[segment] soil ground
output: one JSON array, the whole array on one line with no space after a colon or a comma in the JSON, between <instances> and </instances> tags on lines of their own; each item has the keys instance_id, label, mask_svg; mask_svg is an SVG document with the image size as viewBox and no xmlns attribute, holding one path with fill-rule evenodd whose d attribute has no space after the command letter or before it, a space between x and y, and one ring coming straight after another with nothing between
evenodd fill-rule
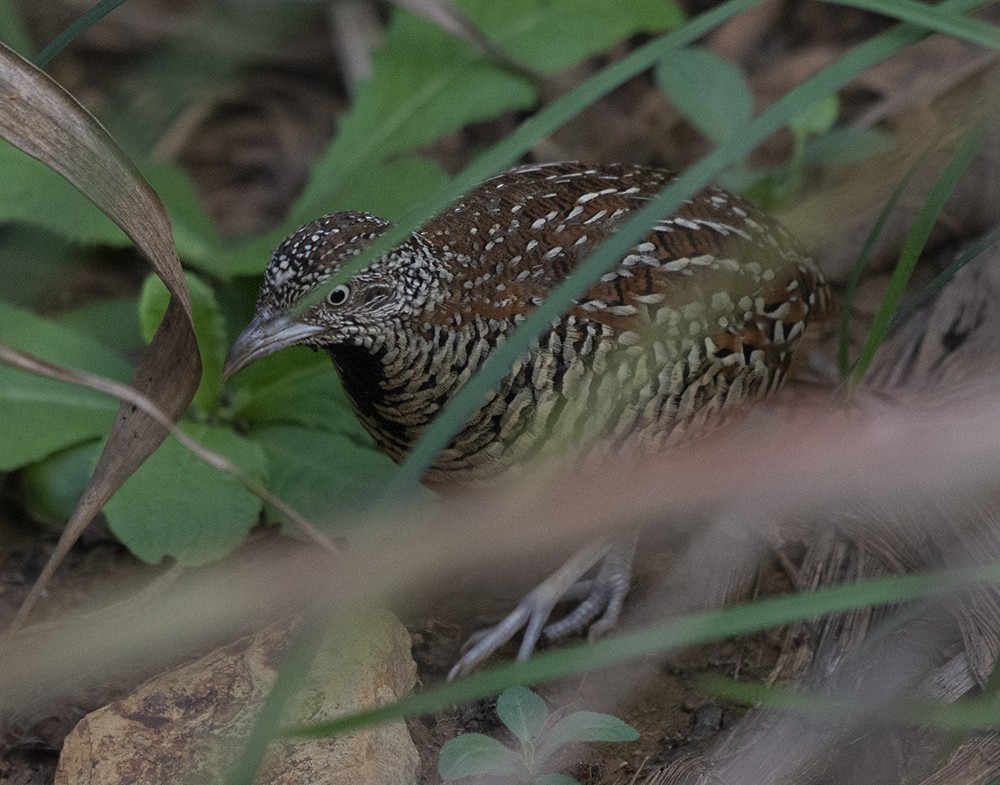
<instances>
[{"instance_id":1,"label":"soil ground","mask_svg":"<svg viewBox=\"0 0 1000 785\"><path fill-rule=\"evenodd\" d=\"M698 685L698 677L708 673L764 680L775 663L781 644L780 631L691 649L614 674L627 688L627 698L613 706L613 712L641 732L637 743L592 745L574 751L568 771L585 785L617 785L635 781L654 766L665 764L680 752L697 752L743 713L741 708L713 701ZM517 601L516 587L488 584L484 587L464 587L444 602L408 621L421 686L442 682L469 634L503 617ZM151 673L126 674L119 683L106 684L74 700L53 704L29 726L7 730L0 766L0 784L39 785L52 782L62 739L83 714L128 693ZM112 539L97 532L75 547L39 608L37 619L71 608L87 598L95 586L154 579L163 570L140 563ZM29 523L15 524L8 517L0 523L0 540L6 544L0 560L0 624L8 624L54 546L54 537ZM505 739L506 732L496 716L493 701L484 701L412 720L407 724L422 756L422 785L437 785L437 753L443 743L463 732L479 732ZM543 697L556 697L561 709L592 708L601 698L603 674L559 681L538 688ZM640 604L646 586L662 578L662 565L670 555L653 553L641 558L632 597ZM494 655L496 663L514 658L517 650L513 642ZM771 590L788 587L779 570L769 570ZM621 622L628 628L628 611ZM204 652L191 652L192 659Z\"/></svg>"}]
</instances>

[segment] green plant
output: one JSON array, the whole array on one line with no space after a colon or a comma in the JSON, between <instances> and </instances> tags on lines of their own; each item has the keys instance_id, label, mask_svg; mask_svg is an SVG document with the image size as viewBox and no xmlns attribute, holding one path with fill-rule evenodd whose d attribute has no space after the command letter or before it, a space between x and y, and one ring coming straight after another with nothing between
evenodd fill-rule
<instances>
[{"instance_id":1,"label":"green plant","mask_svg":"<svg viewBox=\"0 0 1000 785\"><path fill-rule=\"evenodd\" d=\"M202 365L201 384L180 429L241 467L245 473L312 520L333 524L357 498L371 498L393 473L392 463L375 449L353 415L327 359L304 351L284 353L245 371L223 386L219 375L226 348L248 313L253 291L272 248L294 226L336 209L365 209L395 219L418 197L441 186L448 178L438 165L413 151L442 135L511 110L527 110L540 99L536 82L410 12L396 10L388 25L383 46L375 53L373 77L361 86L286 222L276 231L238 241L225 241L213 230L186 175L175 164L149 162L141 168L167 206L179 254L185 262ZM111 528L130 550L151 563L170 556L190 565L214 559L234 548L259 519L263 503L233 478L220 479L214 469L189 456L172 436L103 508ZM0 471L24 468L26 505L51 519L68 517L89 476L100 441L113 423L118 402L0 367L0 404L17 416L0 418ZM671 3L643 0L612 11L603 0L524 0L500 5L482 0L462 0L461 9L496 43L530 71L548 73L567 68L637 32L655 32L675 26L682 17ZM138 299L88 303L86 319L73 312L46 321L23 309L1 304L0 340L54 361L126 381L133 371L120 350L134 351L138 329L148 341L167 307L167 291L151 276ZM126 247L130 241L117 226L47 167L6 145L0 148L0 163L7 174L0 185L0 221L49 233L86 246ZM248 288L236 279L243 274L256 278ZM267 509L270 520L284 520L279 511ZM570 12L580 24L563 24ZM121 325L109 334L107 324Z\"/></svg>"},{"instance_id":2,"label":"green plant","mask_svg":"<svg viewBox=\"0 0 1000 785\"><path fill-rule=\"evenodd\" d=\"M901 322L900 306L908 283L940 213L967 168L971 164L985 137L986 127L981 123L973 127L960 142L947 162L910 228L889 282L888 288L851 374L850 384L854 388L861 382L877 351L892 329ZM890 213L901 195L905 180L890 198L875 224L855 264L848 284L841 323L838 357L842 379L846 379L851 370L848 358L848 323L861 270ZM930 283L928 290L937 290L964 264L975 257L967 253ZM917 299L925 300L928 295L920 292Z\"/></svg>"},{"instance_id":3,"label":"green plant","mask_svg":"<svg viewBox=\"0 0 1000 785\"><path fill-rule=\"evenodd\" d=\"M833 93L820 98L804 111L790 118L787 124L793 143L789 159L778 165L754 169L744 157L720 175L720 182L727 187L745 194L758 203L771 208L787 207L801 190L807 167L827 166L862 160L888 151L893 146L889 136L873 128L834 127L839 113L839 98ZM752 93L741 70L710 50L695 46L675 49L662 58L655 68L656 79L675 107L694 127L718 145L741 133L753 118L754 101Z\"/></svg>"},{"instance_id":4,"label":"green plant","mask_svg":"<svg viewBox=\"0 0 1000 785\"><path fill-rule=\"evenodd\" d=\"M497 700L496 711L501 721L517 739L520 745L518 750L511 749L495 739L480 733L467 733L445 742L440 752L438 771L444 780L455 780L470 776L489 775L513 778L524 785L578 785L578 781L571 777L551 771L556 756L567 745L591 742L623 742L636 740L639 736L636 730L612 715L587 711L576 711L561 717L551 717L543 699L534 692L524 687L513 687L502 692Z\"/></svg>"},{"instance_id":5,"label":"green plant","mask_svg":"<svg viewBox=\"0 0 1000 785\"><path fill-rule=\"evenodd\" d=\"M668 50L689 45L727 19L755 4L750 0L729 0L671 34L653 40L548 106L480 158L453 182L454 193L438 187L445 176L410 151L418 144L470 121L468 115L440 117L441 110L463 111L462 99L447 92L470 74L481 76L492 68L485 58L457 45L464 59L431 89L403 94L413 100L386 104L398 112L381 115L379 72L391 58L391 36L381 53L374 80L362 89L341 134L356 124L353 141L366 142L366 131L386 141L386 152L362 148L364 169L351 169L349 145L333 142L296 212L350 206L377 209L396 218L407 198L434 192L423 204L439 204L491 171L509 164L540 138L629 77L654 65ZM435 710L454 702L497 692L508 684L545 680L659 653L669 648L770 627L848 607L901 601L939 591L920 578L901 578L820 592L692 618L587 647L554 652L404 698L400 702L295 731L301 735L318 735ZM504 350L491 357L491 371L504 371L532 340L531 329L543 326L608 265L610 259L678 201L742 159L773 132L789 125L860 72L921 39L928 29L939 29L996 47L996 30L961 15L984 4L973 0L948 0L933 6L899 0L873 0L862 4L906 21L853 50L749 121L741 134L732 134L627 226L613 243L602 249L516 332ZM233 433L238 424L247 435L235 446L260 445L260 425L301 435L316 406L338 405L319 357L292 386L283 383L292 367L303 367L300 358L277 357L256 367L216 396L210 382L203 385L198 406L192 409L183 427ZM17 416L0 417L0 447L6 468L38 464L48 456L87 442L93 447L113 419L116 406L99 397L4 370L0 383L0 405ZM216 304L203 311L201 335L213 334L213 312L221 315L231 329L236 275L258 274L277 234L231 243L214 236L184 177L170 166L143 166L170 209L180 254L211 288ZM79 243L122 247L127 242L123 234L48 170L5 148L0 151L6 176L0 183L0 207L4 220L39 228ZM117 352L137 329L138 321L111 337L84 314L44 320L12 307L2 305L0 340L43 352L47 358L123 380L132 370ZM488 372L430 429L424 442L395 478L408 487L491 382ZM297 677L286 667L250 742L227 782L250 782L269 739L278 733L281 712L273 709L293 692ZM259 462L252 454L246 467L264 477L288 456ZM398 39L420 43L418 22L410 19ZM330 401L308 393L310 404L302 407L298 394L312 385L331 396ZM291 662L308 659L300 640L292 646ZM365 450L354 434L343 432L345 444ZM297 444L288 433L273 435L279 445ZM53 402L59 407L60 428L52 427ZM372 192L371 182L386 182L387 193ZM107 317L122 321L119 301ZM210 343L201 351L208 360L216 350ZM155 497L155 506L165 503L167 491ZM413 229L403 218L397 231ZM190 545L190 530L180 547Z\"/></svg>"}]
</instances>

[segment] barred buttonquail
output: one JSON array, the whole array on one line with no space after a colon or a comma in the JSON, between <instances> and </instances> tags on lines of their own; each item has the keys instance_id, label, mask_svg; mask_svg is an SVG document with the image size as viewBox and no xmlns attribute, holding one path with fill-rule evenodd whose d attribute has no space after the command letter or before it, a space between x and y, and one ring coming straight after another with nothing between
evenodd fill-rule
<instances>
[{"instance_id":1,"label":"barred buttonquail","mask_svg":"<svg viewBox=\"0 0 1000 785\"><path fill-rule=\"evenodd\" d=\"M630 448L660 449L775 389L787 373L792 353L808 321L824 310L829 294L819 271L787 231L752 205L713 186L699 193L675 214L662 220L543 335L534 350L517 364L425 474L425 483L434 486L485 482L551 451L565 456L567 439L577 454ZM380 217L349 211L323 217L297 230L276 250L267 269L253 320L234 343L226 362L227 375L283 347L300 344L326 348L361 422L391 459L402 460L432 418L502 340L594 248L674 176L666 171L636 166L566 163L519 167L489 180L300 316L290 317L291 307L388 226ZM627 591L633 543L593 542L526 597L504 621L474 638L452 675L466 671L526 626L520 656L528 657L542 631L550 638L589 627L592 635L613 625ZM586 597L568 617L544 627L559 598L578 594L582 575L603 561Z\"/></svg>"}]
</instances>

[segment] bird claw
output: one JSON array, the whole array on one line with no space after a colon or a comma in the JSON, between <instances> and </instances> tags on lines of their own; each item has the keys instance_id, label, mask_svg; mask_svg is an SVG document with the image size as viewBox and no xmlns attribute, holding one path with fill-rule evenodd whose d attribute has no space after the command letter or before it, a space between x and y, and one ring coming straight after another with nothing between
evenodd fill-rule
<instances>
[{"instance_id":1,"label":"bird claw","mask_svg":"<svg viewBox=\"0 0 1000 785\"><path fill-rule=\"evenodd\" d=\"M625 544L601 539L583 548L549 578L526 595L506 617L496 625L473 633L463 647L461 657L448 674L449 681L466 674L515 636L519 631L524 630L517 658L521 662L531 656L542 634L550 641L586 629L591 640L603 634L617 622L630 584L631 563L635 548L634 539ZM579 599L580 603L566 617L547 624L556 605L562 601ZM595 578L581 580L580 576L600 560L603 564Z\"/></svg>"}]
</instances>

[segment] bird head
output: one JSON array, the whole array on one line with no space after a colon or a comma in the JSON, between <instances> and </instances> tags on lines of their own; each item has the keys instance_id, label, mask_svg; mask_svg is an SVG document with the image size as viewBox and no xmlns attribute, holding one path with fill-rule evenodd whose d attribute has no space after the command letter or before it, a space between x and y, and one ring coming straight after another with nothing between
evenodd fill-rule
<instances>
[{"instance_id":1,"label":"bird head","mask_svg":"<svg viewBox=\"0 0 1000 785\"><path fill-rule=\"evenodd\" d=\"M299 228L282 242L274 252L265 273L253 319L237 338L226 357L223 374L226 378L255 361L288 346L305 345L324 347L349 342L363 342L385 326L386 321L401 311L400 276L391 274L385 257L333 288L317 303L298 313L296 307L308 295L322 285L352 257L356 255L389 225L385 220L366 213L340 212L318 219Z\"/></svg>"}]
</instances>

